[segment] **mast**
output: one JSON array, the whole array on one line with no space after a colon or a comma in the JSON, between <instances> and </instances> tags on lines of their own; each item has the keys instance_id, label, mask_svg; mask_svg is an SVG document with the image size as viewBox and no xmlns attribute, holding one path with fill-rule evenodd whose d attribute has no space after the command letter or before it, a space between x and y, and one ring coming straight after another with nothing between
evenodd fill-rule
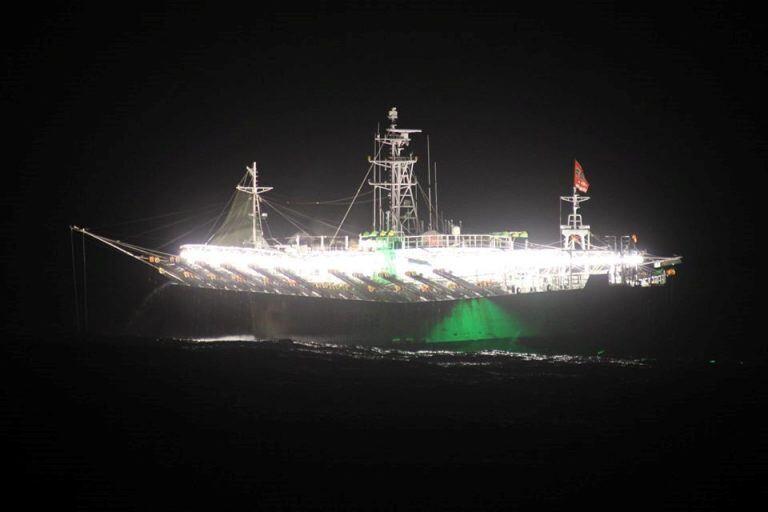
<instances>
[{"instance_id":1,"label":"mast","mask_svg":"<svg viewBox=\"0 0 768 512\"><path fill-rule=\"evenodd\" d=\"M389 147L389 154L383 158L369 158L369 162L382 169L383 173L375 174L376 178L369 183L376 190L387 192L386 211L382 195L379 196L378 207L381 218L378 228L393 231L400 235L411 235L420 232L416 196L417 181L413 170L418 158L411 154L405 155L404 150L410 143L410 134L422 132L417 129L407 129L397 128L398 111L394 106L388 113L390 125L386 130L384 135L376 135L376 142Z\"/></svg>"},{"instance_id":2,"label":"mast","mask_svg":"<svg viewBox=\"0 0 768 512\"><path fill-rule=\"evenodd\" d=\"M561 196L560 199L566 202L572 203L572 213L568 214L567 224L560 226L563 248L567 250L575 250L579 246L581 250L589 250L591 247L591 237L590 226L582 224L582 216L578 212L580 203L587 201L591 197L579 195L576 187L574 186L572 196Z\"/></svg>"},{"instance_id":3,"label":"mast","mask_svg":"<svg viewBox=\"0 0 768 512\"><path fill-rule=\"evenodd\" d=\"M253 162L253 167L246 167L247 172L250 177L250 186L238 185L237 190L248 193L252 195L252 206L250 215L252 218L252 243L254 247L262 247L267 245L263 237L262 218L260 204L260 194L269 191L274 187L262 187L258 186L258 172L256 162Z\"/></svg>"},{"instance_id":4,"label":"mast","mask_svg":"<svg viewBox=\"0 0 768 512\"><path fill-rule=\"evenodd\" d=\"M428 187L428 209L429 215L428 230L431 231L433 230L432 217L433 219L432 210L432 181L431 177L432 175L431 166L430 143L429 135L427 135L427 165Z\"/></svg>"},{"instance_id":5,"label":"mast","mask_svg":"<svg viewBox=\"0 0 768 512\"><path fill-rule=\"evenodd\" d=\"M377 226L378 208L379 206L377 201L378 189L374 189L373 197L372 224L373 231L377 231ZM376 138L378 137L380 129L377 124L377 130L374 136L373 149L373 155L378 155ZM376 182L378 181L377 174L377 169L374 165L373 172L373 181Z\"/></svg>"}]
</instances>

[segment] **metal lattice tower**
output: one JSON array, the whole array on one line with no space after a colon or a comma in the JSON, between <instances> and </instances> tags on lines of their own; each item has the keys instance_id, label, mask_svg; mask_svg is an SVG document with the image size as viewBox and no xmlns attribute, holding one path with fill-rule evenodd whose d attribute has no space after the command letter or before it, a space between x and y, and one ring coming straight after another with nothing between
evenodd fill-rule
<instances>
[{"instance_id":1,"label":"metal lattice tower","mask_svg":"<svg viewBox=\"0 0 768 512\"><path fill-rule=\"evenodd\" d=\"M578 212L580 203L587 201L590 197L578 195L577 187L573 187L573 196L561 196L560 199L566 202L572 203L572 213L568 214L567 224L560 226L562 245L564 249L569 250L577 250L575 249L588 250L591 248L591 237L590 226L582 224L582 216Z\"/></svg>"},{"instance_id":2,"label":"metal lattice tower","mask_svg":"<svg viewBox=\"0 0 768 512\"><path fill-rule=\"evenodd\" d=\"M263 236L262 215L260 205L260 194L269 191L274 187L262 187L258 186L258 174L256 162L254 162L252 167L245 167L250 178L250 186L238 185L237 190L247 193L252 195L252 212L248 215L252 217L252 243L254 247L265 247L267 244Z\"/></svg>"},{"instance_id":3,"label":"metal lattice tower","mask_svg":"<svg viewBox=\"0 0 768 512\"><path fill-rule=\"evenodd\" d=\"M389 146L389 154L382 158L378 158L379 151L376 158L369 158L369 162L375 165L378 171L375 170L373 180L368 183L374 187L374 196L379 204L374 216L374 230L386 230L407 235L419 234L420 230L416 197L417 181L413 170L418 158L411 154L405 155L404 151L410 142L410 134L422 132L417 129L405 129L397 128L398 113L395 106L387 113L391 123L384 135L377 134L375 140L378 145ZM382 190L386 192L386 202L381 194Z\"/></svg>"}]
</instances>

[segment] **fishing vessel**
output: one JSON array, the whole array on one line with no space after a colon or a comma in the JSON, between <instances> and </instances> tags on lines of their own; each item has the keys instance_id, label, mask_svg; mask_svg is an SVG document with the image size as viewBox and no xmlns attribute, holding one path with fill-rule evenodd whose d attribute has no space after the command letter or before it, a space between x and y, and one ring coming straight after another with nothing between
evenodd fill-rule
<instances>
[{"instance_id":1,"label":"fishing vessel","mask_svg":"<svg viewBox=\"0 0 768 512\"><path fill-rule=\"evenodd\" d=\"M575 342L574 333L600 337L626 327L627 315L637 311L634 301L656 301L647 291L665 287L683 259L679 256L654 256L639 246L633 234L596 238L580 211L590 185L579 162L574 159L572 187L560 200L568 205L567 219L559 225L558 245L535 244L526 230L464 234L460 225L445 220L437 204L435 169L428 165L425 173L414 170L418 160L409 147L422 130L399 127L396 107L388 112L389 127L376 135L368 169L334 234L318 235L301 232L283 240L264 235L271 187L262 185L256 162L248 166L223 221L206 243L182 245L174 255L125 243L77 226L71 229L97 240L154 269L173 285L165 304L157 306L146 326L153 334L186 336L248 334L258 337L305 337L353 343L399 344L496 343L546 347ZM355 235L339 234L355 201L367 184L373 205L370 230ZM584 320L584 310L596 307L605 314L604 323ZM590 304L595 300L606 300L606 305Z\"/></svg>"}]
</instances>

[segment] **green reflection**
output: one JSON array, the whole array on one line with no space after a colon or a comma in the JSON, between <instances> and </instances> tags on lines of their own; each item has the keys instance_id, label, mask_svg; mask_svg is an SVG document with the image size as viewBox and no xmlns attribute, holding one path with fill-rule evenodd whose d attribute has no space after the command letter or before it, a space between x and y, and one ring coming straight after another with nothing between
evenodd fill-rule
<instances>
[{"instance_id":1,"label":"green reflection","mask_svg":"<svg viewBox=\"0 0 768 512\"><path fill-rule=\"evenodd\" d=\"M489 340L515 340L524 334L523 324L489 299L482 298L461 301L456 303L446 317L433 326L426 338L427 343L436 343Z\"/></svg>"},{"instance_id":2,"label":"green reflection","mask_svg":"<svg viewBox=\"0 0 768 512\"><path fill-rule=\"evenodd\" d=\"M395 276L397 273L395 244L397 239L389 239L387 243L380 246L378 250L384 257L384 271ZM372 277L377 282L383 285L388 285L389 282L380 278L376 273Z\"/></svg>"}]
</instances>

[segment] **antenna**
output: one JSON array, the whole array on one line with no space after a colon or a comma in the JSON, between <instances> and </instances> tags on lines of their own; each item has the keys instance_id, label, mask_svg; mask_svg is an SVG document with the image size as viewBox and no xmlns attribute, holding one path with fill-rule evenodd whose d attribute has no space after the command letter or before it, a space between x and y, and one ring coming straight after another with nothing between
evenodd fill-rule
<instances>
[{"instance_id":1,"label":"antenna","mask_svg":"<svg viewBox=\"0 0 768 512\"><path fill-rule=\"evenodd\" d=\"M396 127L396 122L398 118L398 114L397 109L396 107L392 107L388 114L388 118L389 118L392 124L391 125L392 129Z\"/></svg>"},{"instance_id":2,"label":"antenna","mask_svg":"<svg viewBox=\"0 0 768 512\"><path fill-rule=\"evenodd\" d=\"M435 200L435 214L436 222L438 226L438 231L441 231L440 225L440 221L438 205L438 198L437 191L438 193L437 178L437 161L434 164L434 178Z\"/></svg>"}]
</instances>

